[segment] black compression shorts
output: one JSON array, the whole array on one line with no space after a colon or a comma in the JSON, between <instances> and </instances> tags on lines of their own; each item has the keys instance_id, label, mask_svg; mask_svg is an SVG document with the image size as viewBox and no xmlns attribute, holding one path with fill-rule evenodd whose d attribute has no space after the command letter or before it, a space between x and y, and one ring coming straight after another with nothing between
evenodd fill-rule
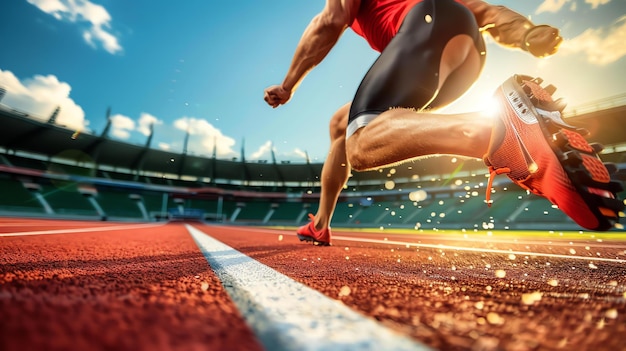
<instances>
[{"instance_id":1,"label":"black compression shorts","mask_svg":"<svg viewBox=\"0 0 626 351\"><path fill-rule=\"evenodd\" d=\"M407 14L398 32L374 63L361 82L351 106L347 131L347 137L367 124L381 113L393 107L412 108L418 110L426 108L436 95L439 80L438 76L441 57L445 46L455 35L466 34L473 38L478 53L485 52L485 46L474 16L469 9L453 0L426 0L415 5ZM481 55L481 65L484 64L484 55Z\"/></svg>"}]
</instances>

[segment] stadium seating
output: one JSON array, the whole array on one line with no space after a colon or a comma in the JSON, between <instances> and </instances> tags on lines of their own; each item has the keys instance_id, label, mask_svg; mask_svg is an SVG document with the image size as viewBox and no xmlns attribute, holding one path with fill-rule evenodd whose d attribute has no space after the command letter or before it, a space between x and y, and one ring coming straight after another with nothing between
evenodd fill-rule
<instances>
[{"instance_id":1,"label":"stadium seating","mask_svg":"<svg viewBox=\"0 0 626 351\"><path fill-rule=\"evenodd\" d=\"M84 217L131 221L148 221L168 219L179 215L198 217L206 221L230 224L300 225L308 221L306 214L317 212L320 190L321 163L289 163L245 162L242 154L241 161L172 153L126 143L103 136L83 133L78 141L67 137L74 132L54 124L37 122L9 110L0 109L0 121L7 127L0 130L0 215L13 215ZM497 190L492 194L493 206L488 208L484 201L486 167L481 160L442 156L418 160L375 171L353 173L337 204L332 223L334 227L461 228L579 229L569 218L543 198L530 195L501 177L495 185ZM593 140L605 144L604 161L617 163L617 178L626 184L626 140L623 132L611 126L626 124L626 105L572 116L573 123L594 128ZM423 191L428 197L415 201L410 199L411 189ZM174 167L167 160L182 161ZM619 195L626 198L625 189Z\"/></svg>"},{"instance_id":2,"label":"stadium seating","mask_svg":"<svg viewBox=\"0 0 626 351\"><path fill-rule=\"evenodd\" d=\"M44 214L44 209L34 195L24 187L21 181L13 179L4 174L0 174L0 211L3 212L29 214Z\"/></svg>"}]
</instances>

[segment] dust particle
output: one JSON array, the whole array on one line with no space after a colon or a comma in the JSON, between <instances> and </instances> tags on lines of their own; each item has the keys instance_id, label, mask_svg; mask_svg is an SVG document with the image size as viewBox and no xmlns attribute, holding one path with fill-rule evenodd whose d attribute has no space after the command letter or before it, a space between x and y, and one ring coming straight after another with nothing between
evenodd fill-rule
<instances>
[{"instance_id":1,"label":"dust particle","mask_svg":"<svg viewBox=\"0 0 626 351\"><path fill-rule=\"evenodd\" d=\"M341 297L349 296L351 292L351 290L349 286L342 286L339 292L338 296Z\"/></svg>"}]
</instances>

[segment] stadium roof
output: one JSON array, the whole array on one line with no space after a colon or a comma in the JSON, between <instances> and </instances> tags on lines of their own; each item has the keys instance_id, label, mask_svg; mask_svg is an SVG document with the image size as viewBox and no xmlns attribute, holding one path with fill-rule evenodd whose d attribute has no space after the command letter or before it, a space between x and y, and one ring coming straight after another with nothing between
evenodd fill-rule
<instances>
[{"instance_id":1,"label":"stadium roof","mask_svg":"<svg viewBox=\"0 0 626 351\"><path fill-rule=\"evenodd\" d=\"M20 111L14 110L0 104L0 146L8 152L26 152L41 155L49 159L71 154L74 161L136 172L147 172L177 177L189 176L201 179L247 182L276 182L280 183L297 182L298 184L319 182L323 163L286 163L248 162L197 156L154 149L147 146L136 145L110 139L106 134L98 135L85 133L75 136L75 131L58 125L51 121L47 122L35 119ZM589 139L607 145L622 144L626 143L626 105L622 105L578 115L567 118L568 123L586 128L591 132ZM485 168L480 160L465 160L456 163L453 157L424 159L417 162L407 163L394 168L393 178L409 178L422 175L449 174L458 171L462 165L463 171L473 171ZM350 181L383 180L390 176L389 171L374 171L370 172L355 172ZM76 159L76 154L81 155L81 159Z\"/></svg>"}]
</instances>

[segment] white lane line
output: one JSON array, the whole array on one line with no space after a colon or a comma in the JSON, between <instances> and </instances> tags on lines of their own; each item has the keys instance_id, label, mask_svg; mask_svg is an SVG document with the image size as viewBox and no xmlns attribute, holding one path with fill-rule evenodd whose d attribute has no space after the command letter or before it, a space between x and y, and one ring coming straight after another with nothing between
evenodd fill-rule
<instances>
[{"instance_id":1,"label":"white lane line","mask_svg":"<svg viewBox=\"0 0 626 351\"><path fill-rule=\"evenodd\" d=\"M185 225L234 302L263 345L268 350L298 351L303 350L432 350L405 336L388 329L377 322L354 311L339 301L329 298L321 293L295 281L263 264L212 238L207 234L189 225Z\"/></svg>"},{"instance_id":2,"label":"white lane line","mask_svg":"<svg viewBox=\"0 0 626 351\"><path fill-rule=\"evenodd\" d=\"M427 244L408 242L359 238L337 236L333 236L333 240L374 243L378 244L401 245L407 247L417 247L439 249L444 249L462 251L485 253L507 254L556 258L572 259L577 260L600 261L622 263L626 263L626 259L608 258L585 256L579 256L559 254L544 253L524 251L507 250L501 249L478 248L474 248L459 246L455 246L439 244Z\"/></svg>"},{"instance_id":3,"label":"white lane line","mask_svg":"<svg viewBox=\"0 0 626 351\"><path fill-rule=\"evenodd\" d=\"M511 254L518 255L543 257L558 258L605 262L626 263L626 259L596 257L590 256L580 256L559 254L543 253L527 251L516 251L501 249L477 248L439 244L427 244L411 242L388 240L373 239L354 237L341 236L333 235L333 240L381 244L390 245L400 245L406 247L417 247L437 249L444 249L462 251L485 253L505 254L507 255ZM247 228L245 229L256 232L261 232L270 234L279 233L285 235L296 235L291 233L273 232L266 230L259 229L251 230ZM599 246L603 248L615 248L611 246ZM510 243L519 245L521 243ZM564 244L560 246L571 246ZM595 244L594 248L599 248ZM553 247L558 245L551 244Z\"/></svg>"},{"instance_id":4,"label":"white lane line","mask_svg":"<svg viewBox=\"0 0 626 351\"><path fill-rule=\"evenodd\" d=\"M613 242L598 241L592 238L582 238L577 240L595 240L586 242L579 242L574 239L558 239L552 238L546 241L534 240L517 240L497 239L481 237L474 237L470 236L466 238L461 236L451 237L417 234L391 234L383 236L396 238L407 237L416 240L437 240L446 242L453 241L457 242L464 241L468 243L485 244L501 244L524 245L542 245L572 247L584 247L588 246L595 249L599 248L618 249L626 249L626 245ZM295 230L281 229L270 229L246 227L246 231L268 234L278 234L296 236ZM352 236L348 237L339 235L333 235L333 239L340 240L354 240L357 236ZM365 235L381 235L374 233L365 233L353 232L354 235L364 234ZM382 239L380 243L386 243Z\"/></svg>"},{"instance_id":5,"label":"white lane line","mask_svg":"<svg viewBox=\"0 0 626 351\"><path fill-rule=\"evenodd\" d=\"M133 229L138 229L156 227L165 225L168 222L164 222L160 223L138 224L127 225L113 226L94 227L84 228L66 229L50 230L46 230L23 232L0 233L0 237L30 236L35 235L43 235L64 234L81 233L103 231L111 231Z\"/></svg>"}]
</instances>

